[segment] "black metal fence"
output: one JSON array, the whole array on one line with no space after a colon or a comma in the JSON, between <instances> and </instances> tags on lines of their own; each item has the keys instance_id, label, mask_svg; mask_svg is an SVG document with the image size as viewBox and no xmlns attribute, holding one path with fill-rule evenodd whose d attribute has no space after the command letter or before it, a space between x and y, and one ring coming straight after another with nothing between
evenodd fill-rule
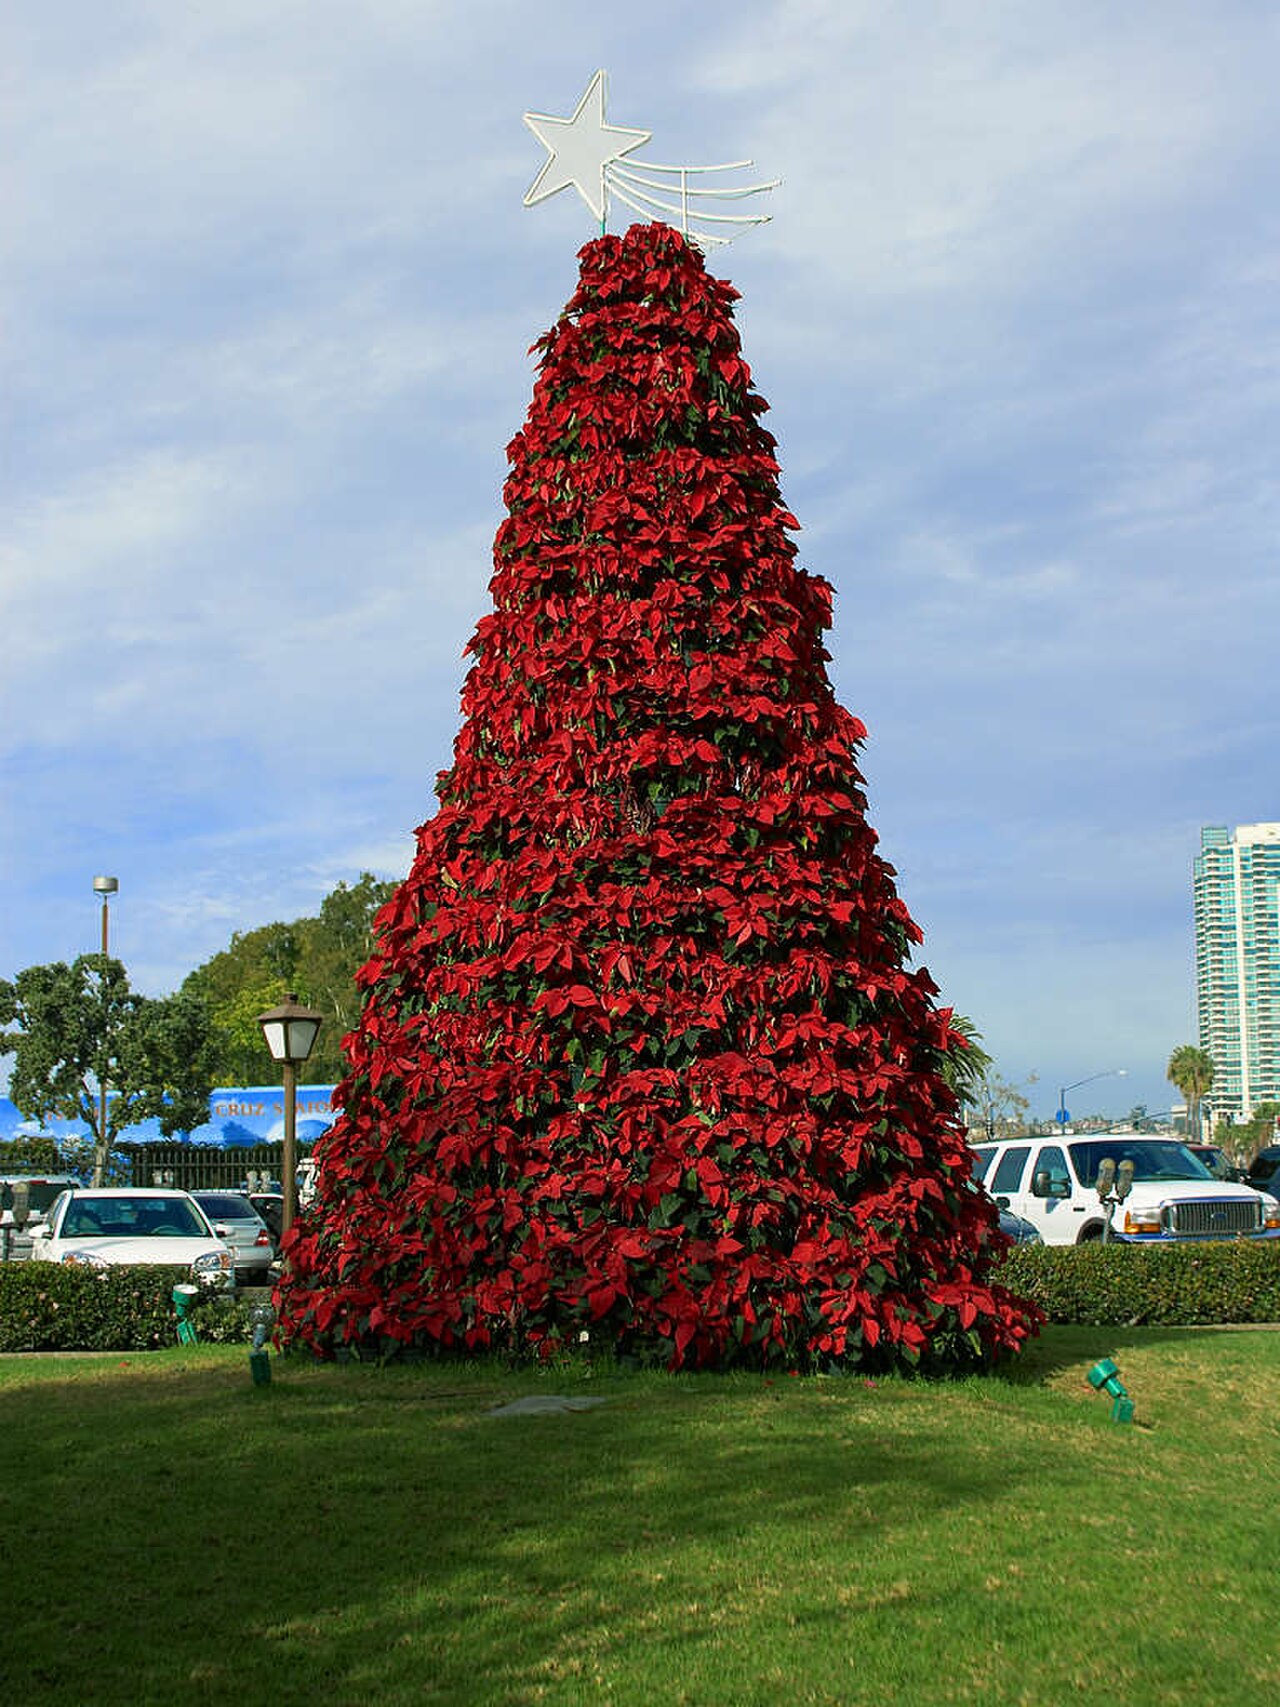
<instances>
[{"instance_id":1,"label":"black metal fence","mask_svg":"<svg viewBox=\"0 0 1280 1707\"><path fill-rule=\"evenodd\" d=\"M129 1183L136 1186L170 1186L185 1190L242 1188L255 1189L280 1189L283 1149L281 1143L264 1143L252 1148L221 1149L159 1144L121 1147L117 1153L127 1159L130 1169Z\"/></svg>"}]
</instances>

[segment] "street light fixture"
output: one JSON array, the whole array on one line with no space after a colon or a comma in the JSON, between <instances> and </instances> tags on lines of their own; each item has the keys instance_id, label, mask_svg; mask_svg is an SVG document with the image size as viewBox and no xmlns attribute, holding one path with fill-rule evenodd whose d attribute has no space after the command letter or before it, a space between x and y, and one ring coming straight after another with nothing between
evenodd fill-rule
<instances>
[{"instance_id":1,"label":"street light fixture","mask_svg":"<svg viewBox=\"0 0 1280 1707\"><path fill-rule=\"evenodd\" d=\"M1106 1070L1091 1075L1060 1088L1059 1104L1055 1119L1060 1130L1065 1130L1065 1126L1070 1118L1064 1102L1067 1092L1100 1079L1112 1076L1127 1076L1127 1069L1120 1068Z\"/></svg>"},{"instance_id":2,"label":"street light fixture","mask_svg":"<svg viewBox=\"0 0 1280 1707\"><path fill-rule=\"evenodd\" d=\"M115 876L98 875L93 878L93 891L102 898L101 931L102 953L104 957L109 954L109 898L117 893L119 888L118 880Z\"/></svg>"},{"instance_id":3,"label":"street light fixture","mask_svg":"<svg viewBox=\"0 0 1280 1707\"><path fill-rule=\"evenodd\" d=\"M94 892L101 896L101 952L104 962L109 954L109 898L118 892L119 884L116 876L96 875L92 881ZM99 1156L106 1155L107 1137L107 1075L104 1064L99 1080ZM99 1169L95 1166L94 1185L100 1185ZM105 984L106 969L104 964L103 975Z\"/></svg>"},{"instance_id":4,"label":"street light fixture","mask_svg":"<svg viewBox=\"0 0 1280 1707\"><path fill-rule=\"evenodd\" d=\"M300 1004L296 995L290 992L279 1007L264 1012L257 1017L268 1048L274 1061L282 1067L284 1090L284 1119L282 1235L290 1230L296 1213L296 1110L297 1068L305 1062L311 1053L324 1016Z\"/></svg>"}]
</instances>

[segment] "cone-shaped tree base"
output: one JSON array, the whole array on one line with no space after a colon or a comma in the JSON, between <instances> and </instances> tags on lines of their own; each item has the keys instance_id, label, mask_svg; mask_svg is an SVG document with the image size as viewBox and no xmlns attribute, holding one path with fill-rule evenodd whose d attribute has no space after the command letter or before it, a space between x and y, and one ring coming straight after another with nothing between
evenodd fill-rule
<instances>
[{"instance_id":1,"label":"cone-shaped tree base","mask_svg":"<svg viewBox=\"0 0 1280 1707\"><path fill-rule=\"evenodd\" d=\"M796 566L773 453L729 310L735 292L670 228L648 224L586 246L578 291L546 340L529 420L513 443L489 614L478 625L456 751L409 876L382 915L336 1124L320 1145L319 1194L292 1243L281 1309L285 1334L315 1346L550 1349L584 1340L673 1364L984 1361L1022 1342L1035 1314L987 1278L1003 1244L992 1205L971 1185L968 1153L941 1066L957 1042L927 974L908 965L917 932L874 845L855 759L863 728L835 702L824 668L831 589Z\"/></svg>"}]
</instances>

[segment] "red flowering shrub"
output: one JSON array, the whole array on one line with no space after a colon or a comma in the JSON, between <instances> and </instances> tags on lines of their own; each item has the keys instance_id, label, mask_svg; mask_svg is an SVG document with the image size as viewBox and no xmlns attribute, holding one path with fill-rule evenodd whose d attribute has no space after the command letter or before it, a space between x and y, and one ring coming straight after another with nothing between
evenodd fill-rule
<instances>
[{"instance_id":1,"label":"red flowering shrub","mask_svg":"<svg viewBox=\"0 0 1280 1707\"><path fill-rule=\"evenodd\" d=\"M673 229L649 223L585 246L577 292L546 339L528 421L512 444L489 613L479 622L462 702L464 723L409 876L381 915L336 1124L318 1146L318 1198L293 1235L280 1311L284 1335L326 1352L342 1344L550 1350L583 1337L675 1365L927 1362L992 1357L1024 1340L1036 1314L986 1277L1003 1244L991 1205L970 1186L967 1151L940 1063L957 1041L927 973L906 966L918 936L866 821L855 752L865 730L836 703L823 666L832 590L797 567L773 451L729 310L736 294Z\"/></svg>"}]
</instances>

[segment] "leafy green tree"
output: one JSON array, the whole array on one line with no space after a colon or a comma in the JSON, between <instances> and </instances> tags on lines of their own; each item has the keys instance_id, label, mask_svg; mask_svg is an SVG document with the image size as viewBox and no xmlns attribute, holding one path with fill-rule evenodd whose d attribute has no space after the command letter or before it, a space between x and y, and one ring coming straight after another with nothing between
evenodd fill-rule
<instances>
[{"instance_id":1,"label":"leafy green tree","mask_svg":"<svg viewBox=\"0 0 1280 1707\"><path fill-rule=\"evenodd\" d=\"M212 1009L215 1042L216 1080L221 1085L252 1085L271 1081L279 1074L266 1048L258 1016L266 1010L280 1004L291 987L282 978L254 977Z\"/></svg>"},{"instance_id":2,"label":"leafy green tree","mask_svg":"<svg viewBox=\"0 0 1280 1707\"><path fill-rule=\"evenodd\" d=\"M263 956L275 979L283 986L289 986L296 977L302 953L302 946L299 933L303 920L293 925L274 923L263 928Z\"/></svg>"},{"instance_id":3,"label":"leafy green tree","mask_svg":"<svg viewBox=\"0 0 1280 1707\"><path fill-rule=\"evenodd\" d=\"M45 1136L28 1136L9 1141L3 1147L3 1162L7 1171L45 1170L54 1171L60 1169L61 1161L57 1139Z\"/></svg>"},{"instance_id":4,"label":"leafy green tree","mask_svg":"<svg viewBox=\"0 0 1280 1707\"><path fill-rule=\"evenodd\" d=\"M1280 1114L1280 1102L1268 1101L1258 1104L1248 1121L1234 1123L1220 1122L1215 1133L1215 1139L1238 1163L1247 1164L1260 1149L1277 1142L1277 1118Z\"/></svg>"},{"instance_id":5,"label":"leafy green tree","mask_svg":"<svg viewBox=\"0 0 1280 1707\"><path fill-rule=\"evenodd\" d=\"M311 921L305 934L306 982L314 1005L325 1013L335 1067L333 1078L341 1077L346 1069L340 1051L341 1037L355 1025L360 1015L361 1002L354 975L370 956L373 944L373 920L379 910L394 895L397 886L365 872L352 887L342 882L323 900L318 919Z\"/></svg>"},{"instance_id":6,"label":"leafy green tree","mask_svg":"<svg viewBox=\"0 0 1280 1707\"><path fill-rule=\"evenodd\" d=\"M323 899L318 916L273 923L233 936L229 946L192 971L182 989L206 1001L213 1023L215 1083L239 1085L275 1082L278 1072L266 1048L256 1017L292 992L326 1016L314 1050L300 1076L305 1084L335 1083L346 1072L341 1046L343 1035L353 1027L360 1012L354 974L371 953L373 917L394 892L395 886L366 872L352 885L341 882Z\"/></svg>"},{"instance_id":7,"label":"leafy green tree","mask_svg":"<svg viewBox=\"0 0 1280 1707\"><path fill-rule=\"evenodd\" d=\"M12 981L0 984L0 1049L15 1056L8 1094L25 1117L42 1120L52 1115L84 1121L93 1136L94 1184L103 1182L112 1145L125 1128L154 1115L166 1135L191 1129L207 1120L212 1058L210 1020L204 1004L189 993L156 1000L133 993L121 962L96 954L81 956L70 965L60 962L26 968ZM109 1090L103 1124L100 1093L104 1083Z\"/></svg>"},{"instance_id":8,"label":"leafy green tree","mask_svg":"<svg viewBox=\"0 0 1280 1707\"><path fill-rule=\"evenodd\" d=\"M1188 1129L1193 1139L1199 1140L1201 1133L1201 1103L1213 1086L1215 1068L1213 1060L1207 1051L1190 1044L1184 1044L1171 1052L1166 1077L1186 1100L1188 1111Z\"/></svg>"}]
</instances>

